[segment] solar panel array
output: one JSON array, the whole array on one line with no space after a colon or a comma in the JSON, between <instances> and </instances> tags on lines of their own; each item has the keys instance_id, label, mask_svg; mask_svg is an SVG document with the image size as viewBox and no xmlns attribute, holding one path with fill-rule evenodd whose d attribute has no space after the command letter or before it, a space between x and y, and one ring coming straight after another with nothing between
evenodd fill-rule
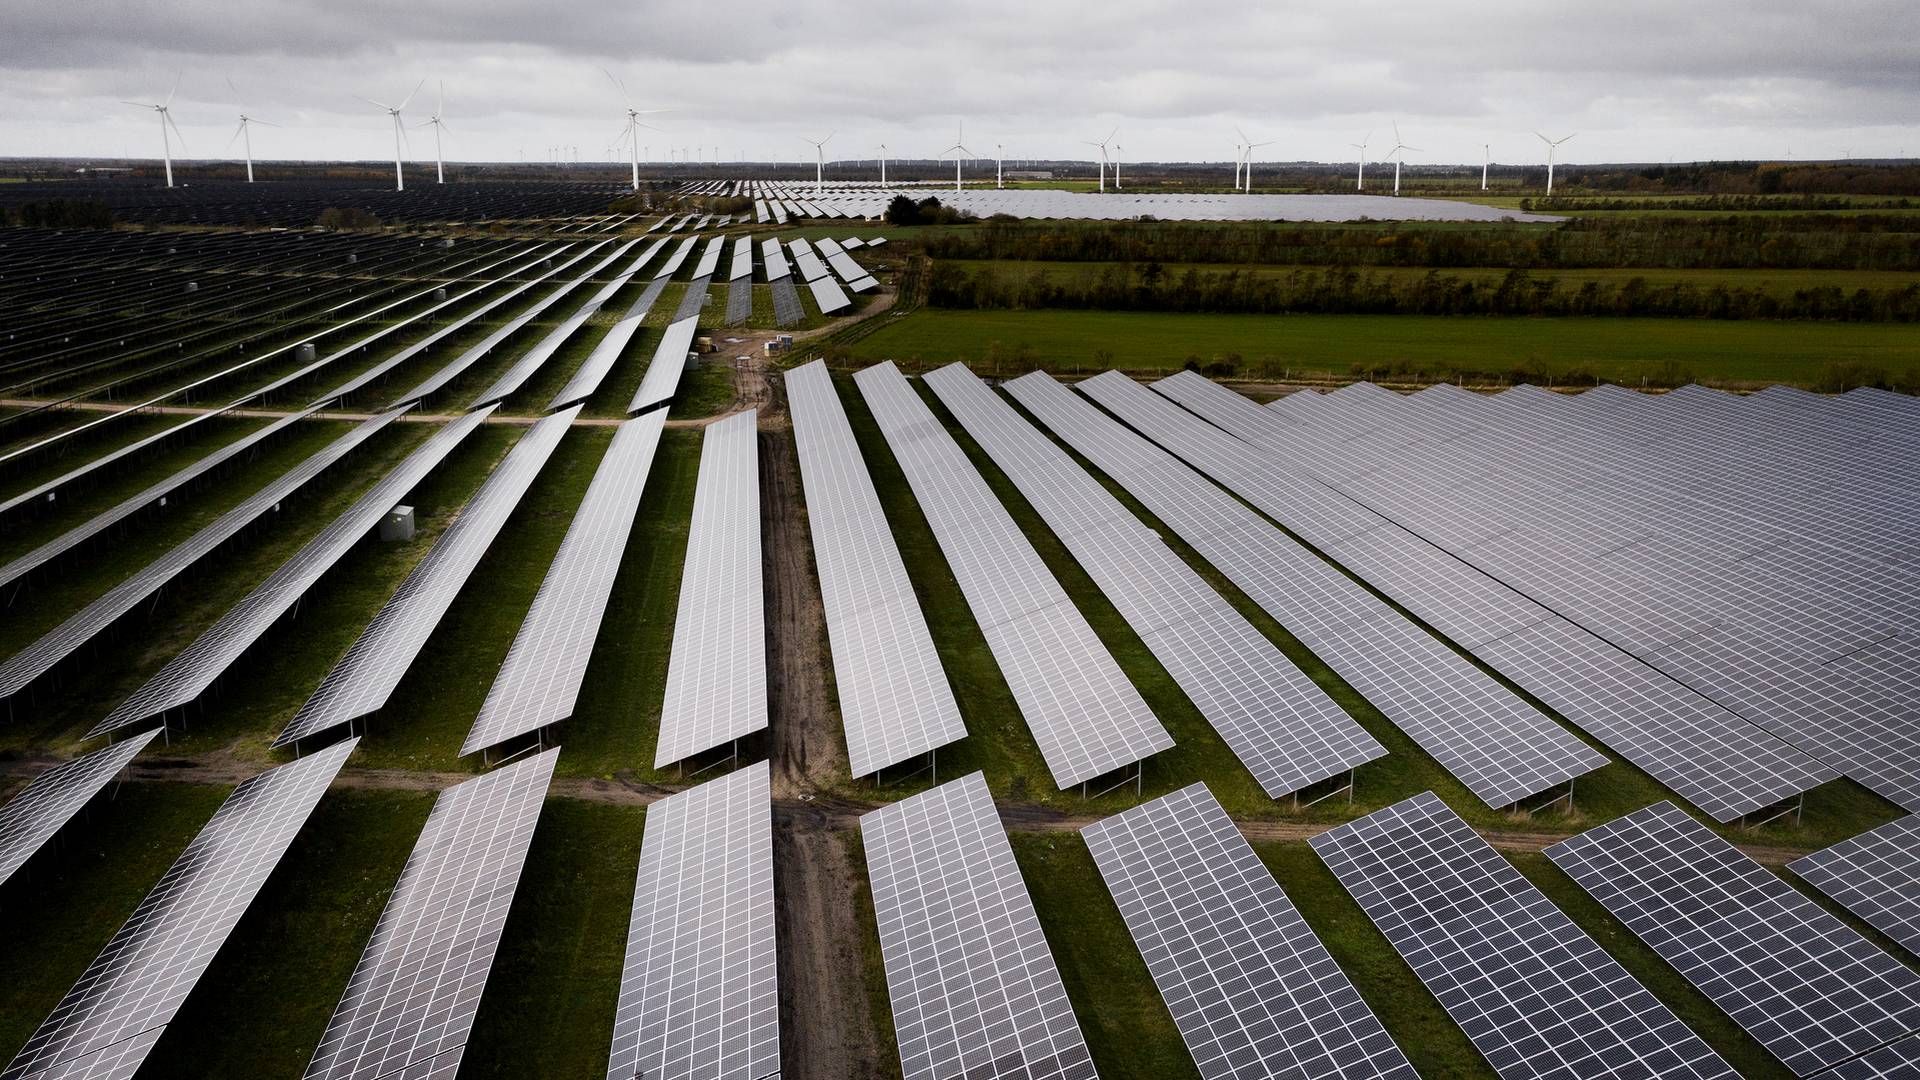
<instances>
[{"instance_id":1,"label":"solar panel array","mask_svg":"<svg viewBox=\"0 0 1920 1080\"><path fill-rule=\"evenodd\" d=\"M580 411L579 406L538 420L522 437L331 670L275 740L274 747L285 746L318 733L342 726L383 707Z\"/></svg>"},{"instance_id":2,"label":"solar panel array","mask_svg":"<svg viewBox=\"0 0 1920 1080\"><path fill-rule=\"evenodd\" d=\"M763 240L761 244L762 260L766 276L769 281L790 276L791 268L778 239L769 237Z\"/></svg>"},{"instance_id":3,"label":"solar panel array","mask_svg":"<svg viewBox=\"0 0 1920 1080\"><path fill-rule=\"evenodd\" d=\"M235 605L89 732L90 737L133 724L194 701L304 595L306 591L357 543L479 425L494 411L491 405L446 424Z\"/></svg>"},{"instance_id":4,"label":"solar panel array","mask_svg":"<svg viewBox=\"0 0 1920 1080\"><path fill-rule=\"evenodd\" d=\"M1788 868L1867 924L1885 934L1915 955L1920 957L1920 815L1908 815L1790 863Z\"/></svg>"},{"instance_id":5,"label":"solar panel array","mask_svg":"<svg viewBox=\"0 0 1920 1080\"><path fill-rule=\"evenodd\" d=\"M1667 962L1794 1072L1804 1075L1831 1067L1920 1029L1920 974L1880 949L1803 894L1669 802L1661 802L1545 848L1545 854Z\"/></svg>"},{"instance_id":6,"label":"solar panel array","mask_svg":"<svg viewBox=\"0 0 1920 1080\"><path fill-rule=\"evenodd\" d=\"M656 272L656 278L664 279L672 277L684 264L688 256L698 239L694 236L687 236L672 253L667 260Z\"/></svg>"},{"instance_id":7,"label":"solar panel array","mask_svg":"<svg viewBox=\"0 0 1920 1080\"><path fill-rule=\"evenodd\" d=\"M622 423L617 429L460 751L463 757L568 718L574 707L625 550L666 416L663 409Z\"/></svg>"},{"instance_id":8,"label":"solar panel array","mask_svg":"<svg viewBox=\"0 0 1920 1080\"><path fill-rule=\"evenodd\" d=\"M815 563L819 577L839 705L847 741L852 777L863 777L966 736L965 728L889 525L824 361L815 361L787 372L784 379L799 461Z\"/></svg>"},{"instance_id":9,"label":"solar panel array","mask_svg":"<svg viewBox=\"0 0 1920 1080\"><path fill-rule=\"evenodd\" d=\"M686 1080L777 1077L780 1069L779 1011L773 873L770 769L764 760L649 805L608 1068L608 1080Z\"/></svg>"},{"instance_id":10,"label":"solar panel array","mask_svg":"<svg viewBox=\"0 0 1920 1080\"><path fill-rule=\"evenodd\" d=\"M1133 764L1174 744L1172 739L966 455L891 364L867 368L854 377L906 477L1058 787L1064 789Z\"/></svg>"},{"instance_id":11,"label":"solar panel array","mask_svg":"<svg viewBox=\"0 0 1920 1080\"><path fill-rule=\"evenodd\" d=\"M128 738L97 751L59 764L43 772L0 808L0 885L4 883L98 795L160 733L158 728Z\"/></svg>"},{"instance_id":12,"label":"solar panel array","mask_svg":"<svg viewBox=\"0 0 1920 1080\"><path fill-rule=\"evenodd\" d=\"M1083 837L1204 1080L1234 1080L1247 1076L1319 1078L1417 1077L1413 1067L1207 787L1198 783L1082 828Z\"/></svg>"},{"instance_id":13,"label":"solar panel array","mask_svg":"<svg viewBox=\"0 0 1920 1080\"><path fill-rule=\"evenodd\" d=\"M655 759L656 769L765 728L768 723L765 603L763 590L757 411L748 410L709 425L703 432L701 457L668 668Z\"/></svg>"},{"instance_id":14,"label":"solar panel array","mask_svg":"<svg viewBox=\"0 0 1920 1080\"><path fill-rule=\"evenodd\" d=\"M1895 444L1862 458L1855 443L1834 441L1847 422L1815 396L1768 393L1744 399L1695 388L1657 397L1607 387L1569 399L1537 390L1487 397L1451 390L1404 397L1373 387L1344 388L1295 409L1292 421L1189 374L1156 387L1289 463L1287 468L1391 520L1415 552L1395 554L1395 565L1445 568L1469 587L1524 600L1533 616L1477 648L1488 662L1636 761L1672 761L1741 796L1789 798L1838 768L1892 799L1920 804L1920 732L1904 721L1920 703L1912 668L1899 675L1903 628L1920 602L1920 581L1901 570L1868 571L1862 562L1899 557L1884 535L1920 524L1891 489L1862 479L1912 454ZM1452 608L1456 600L1427 597L1427 607ZM1355 569L1377 558L1360 550Z\"/></svg>"},{"instance_id":15,"label":"solar panel array","mask_svg":"<svg viewBox=\"0 0 1920 1080\"><path fill-rule=\"evenodd\" d=\"M726 243L725 237L717 235L709 238L701 253L693 273L694 278L711 278L717 273L720 259Z\"/></svg>"},{"instance_id":16,"label":"solar panel array","mask_svg":"<svg viewBox=\"0 0 1920 1080\"><path fill-rule=\"evenodd\" d=\"M1152 653L1271 797L1285 796L1386 754L1386 750L1105 488L962 365L953 364L927 375L925 382L1053 530Z\"/></svg>"},{"instance_id":17,"label":"solar panel array","mask_svg":"<svg viewBox=\"0 0 1920 1080\"><path fill-rule=\"evenodd\" d=\"M507 918L559 752L557 747L441 791L306 1071L306 1080L375 1080L382 1077L451 1077L457 1071Z\"/></svg>"},{"instance_id":18,"label":"solar panel array","mask_svg":"<svg viewBox=\"0 0 1920 1080\"><path fill-rule=\"evenodd\" d=\"M1097 1074L982 774L977 772L861 816L860 822L904 1080L951 1080L1018 1077L1027 1080L1090 1080Z\"/></svg>"},{"instance_id":19,"label":"solar panel array","mask_svg":"<svg viewBox=\"0 0 1920 1080\"><path fill-rule=\"evenodd\" d=\"M666 241L662 239L653 242L618 275L558 326L529 348L477 398L475 405L503 400L515 393L583 326L658 253ZM604 270L605 266L630 248L637 239L564 286L489 337L480 345L490 348L537 317L572 290Z\"/></svg>"},{"instance_id":20,"label":"solar panel array","mask_svg":"<svg viewBox=\"0 0 1920 1080\"><path fill-rule=\"evenodd\" d=\"M1321 834L1309 842L1336 877L1501 1077L1737 1077L1737 1073L1441 800L1428 791Z\"/></svg>"},{"instance_id":21,"label":"solar panel array","mask_svg":"<svg viewBox=\"0 0 1920 1080\"><path fill-rule=\"evenodd\" d=\"M1259 441L1287 420L1203 379L1169 379L1155 384L1156 394L1112 372L1082 383L1087 392L1127 421L1201 469L1490 666L1714 817L1724 821L1777 805L1833 777L1833 771L1433 546L1373 510L1301 471L1294 457Z\"/></svg>"},{"instance_id":22,"label":"solar panel array","mask_svg":"<svg viewBox=\"0 0 1920 1080\"><path fill-rule=\"evenodd\" d=\"M358 742L351 739L242 781L184 850L54 1010L37 1029L0 1077L10 1080L132 1077L271 873Z\"/></svg>"},{"instance_id":23,"label":"solar panel array","mask_svg":"<svg viewBox=\"0 0 1920 1080\"><path fill-rule=\"evenodd\" d=\"M1910 1036L1838 1065L1822 1076L1835 1080L1907 1080L1920 1075L1920 1036Z\"/></svg>"},{"instance_id":24,"label":"solar panel array","mask_svg":"<svg viewBox=\"0 0 1920 1080\"><path fill-rule=\"evenodd\" d=\"M822 239L816 242L820 253L845 285L855 293L864 293L878 288L878 282L847 253L838 242L831 239Z\"/></svg>"},{"instance_id":25,"label":"solar panel array","mask_svg":"<svg viewBox=\"0 0 1920 1080\"><path fill-rule=\"evenodd\" d=\"M340 460L407 410L403 408L386 412L364 421L271 482L147 566L101 595L67 620L0 665L0 699L18 693L191 566L293 494L328 467Z\"/></svg>"},{"instance_id":26,"label":"solar panel array","mask_svg":"<svg viewBox=\"0 0 1920 1080\"><path fill-rule=\"evenodd\" d=\"M630 414L666 405L675 394L697 331L697 315L689 315L670 324L661 337L649 366L627 408Z\"/></svg>"},{"instance_id":27,"label":"solar panel array","mask_svg":"<svg viewBox=\"0 0 1920 1080\"><path fill-rule=\"evenodd\" d=\"M751 238L745 236L734 238L730 259L730 268L727 276L729 281L737 281L751 278L753 267L753 250Z\"/></svg>"},{"instance_id":28,"label":"solar panel array","mask_svg":"<svg viewBox=\"0 0 1920 1080\"><path fill-rule=\"evenodd\" d=\"M1505 807L1604 765L1606 760L1387 604L1160 447L1132 432L1041 372L1005 384L1010 394L1071 447L1105 472L1264 609L1489 806Z\"/></svg>"},{"instance_id":29,"label":"solar panel array","mask_svg":"<svg viewBox=\"0 0 1920 1080\"><path fill-rule=\"evenodd\" d=\"M667 285L667 280L662 276L650 282L625 313L610 327L575 373L547 404L549 410L585 400L596 392L636 334Z\"/></svg>"},{"instance_id":30,"label":"solar panel array","mask_svg":"<svg viewBox=\"0 0 1920 1080\"><path fill-rule=\"evenodd\" d=\"M807 282L808 287L812 293L816 304L823 315L835 315L851 307L851 302L834 278L823 276Z\"/></svg>"}]
</instances>

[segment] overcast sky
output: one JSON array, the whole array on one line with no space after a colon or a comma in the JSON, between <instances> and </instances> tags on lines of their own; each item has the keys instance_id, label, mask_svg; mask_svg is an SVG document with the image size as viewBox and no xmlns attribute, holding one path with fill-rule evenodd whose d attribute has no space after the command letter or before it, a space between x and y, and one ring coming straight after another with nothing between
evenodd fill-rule
<instances>
[{"instance_id":1,"label":"overcast sky","mask_svg":"<svg viewBox=\"0 0 1920 1080\"><path fill-rule=\"evenodd\" d=\"M1238 126L1265 146L1256 159L1353 161L1351 145L1371 133L1369 158L1385 156L1397 121L1411 162L1478 162L1485 142L1496 161L1541 161L1535 130L1580 134L1560 151L1563 162L1864 157L1920 153L1920 3L1915 0L1615 0L1611 3L1262 3L1257 0L1111 0L1083 5L1051 0L553 3L506 0L10 0L0 35L0 155L157 155L157 121L118 100L159 101L179 77L173 109L190 157L237 156L235 84L248 111L285 127L255 129L257 158L377 159L393 153L388 119L356 96L395 102L426 79L407 115L425 120L444 79L449 160L547 160L556 145L584 160L607 159L622 122L622 97L600 69L620 75L637 106L670 108L640 140L655 160L682 146L702 158L811 159L801 136L833 135L830 158L872 158L883 141L895 157L933 157L952 144L962 116L968 148L984 157L1079 157L1116 126L1123 160L1228 160ZM431 131L412 131L411 157L431 159Z\"/></svg>"}]
</instances>

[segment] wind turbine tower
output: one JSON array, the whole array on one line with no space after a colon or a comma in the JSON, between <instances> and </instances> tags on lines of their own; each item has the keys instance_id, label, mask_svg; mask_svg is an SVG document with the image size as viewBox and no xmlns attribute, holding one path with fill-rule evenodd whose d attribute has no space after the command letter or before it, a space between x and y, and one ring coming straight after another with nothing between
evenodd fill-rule
<instances>
[{"instance_id":1,"label":"wind turbine tower","mask_svg":"<svg viewBox=\"0 0 1920 1080\"><path fill-rule=\"evenodd\" d=\"M442 115L444 108L444 81L438 85L438 93L435 111L427 120L416 126L431 126L434 130L436 158L436 184L444 184L444 163L442 149L441 131L446 128Z\"/></svg>"},{"instance_id":2,"label":"wind turbine tower","mask_svg":"<svg viewBox=\"0 0 1920 1080\"><path fill-rule=\"evenodd\" d=\"M251 117L245 112L243 105L238 117L239 123L234 136L230 138L228 146L230 148L235 138L242 140L245 157L247 183L254 183L254 174L250 144L250 126L254 124L264 124L268 126L280 126L270 122ZM239 92L230 79L227 79L228 86L234 93L238 104Z\"/></svg>"},{"instance_id":3,"label":"wind turbine tower","mask_svg":"<svg viewBox=\"0 0 1920 1080\"><path fill-rule=\"evenodd\" d=\"M1364 190L1364 171L1366 147L1371 138L1372 131L1361 142L1349 145L1358 150L1359 160L1356 177L1356 191Z\"/></svg>"},{"instance_id":4,"label":"wind turbine tower","mask_svg":"<svg viewBox=\"0 0 1920 1080\"><path fill-rule=\"evenodd\" d=\"M175 135L180 135L177 126L170 116L170 105L177 91L179 80L177 76L174 86L163 103L158 104L123 101L122 103L154 110L159 117L163 138L163 160L166 186L171 189L174 185L171 164L171 152L169 130ZM184 150L184 135L181 136Z\"/></svg>"},{"instance_id":5,"label":"wind turbine tower","mask_svg":"<svg viewBox=\"0 0 1920 1080\"><path fill-rule=\"evenodd\" d=\"M1117 127L1106 139L1098 142L1082 141L1087 145L1098 148L1100 152L1100 157L1098 161L1099 191L1105 193L1106 167L1108 160L1108 145L1117 133Z\"/></svg>"},{"instance_id":6,"label":"wind turbine tower","mask_svg":"<svg viewBox=\"0 0 1920 1080\"><path fill-rule=\"evenodd\" d=\"M1247 193L1251 194L1252 158L1254 150L1272 145L1278 140L1269 140L1263 142L1246 144L1245 149L1246 162L1242 190Z\"/></svg>"},{"instance_id":7,"label":"wind turbine tower","mask_svg":"<svg viewBox=\"0 0 1920 1080\"><path fill-rule=\"evenodd\" d=\"M1488 190L1488 173L1490 162L1490 144L1483 144L1483 168L1482 181L1480 188L1483 192Z\"/></svg>"},{"instance_id":8,"label":"wind turbine tower","mask_svg":"<svg viewBox=\"0 0 1920 1080\"><path fill-rule=\"evenodd\" d=\"M886 176L886 168L888 148L886 144L882 143L877 146L880 153L879 159L880 177L880 184L883 188L887 185Z\"/></svg>"},{"instance_id":9,"label":"wind turbine tower","mask_svg":"<svg viewBox=\"0 0 1920 1080\"><path fill-rule=\"evenodd\" d=\"M1004 167L1004 148L1003 144L996 143L996 189L1003 189Z\"/></svg>"},{"instance_id":10,"label":"wind turbine tower","mask_svg":"<svg viewBox=\"0 0 1920 1080\"><path fill-rule=\"evenodd\" d=\"M1546 145L1547 153L1547 178L1546 195L1551 196L1553 188L1555 153L1558 146L1574 137L1576 133L1572 133L1559 139L1550 139L1542 133L1535 131L1536 136Z\"/></svg>"},{"instance_id":11,"label":"wind turbine tower","mask_svg":"<svg viewBox=\"0 0 1920 1080\"><path fill-rule=\"evenodd\" d=\"M1389 156L1394 159L1394 174L1393 195L1397 196L1400 192L1400 179L1402 159L1402 152L1408 150L1420 151L1420 148L1404 144L1398 132L1396 122L1393 126L1395 145Z\"/></svg>"},{"instance_id":12,"label":"wind turbine tower","mask_svg":"<svg viewBox=\"0 0 1920 1080\"><path fill-rule=\"evenodd\" d=\"M833 137L834 132L830 132L826 137L816 141L802 137L802 140L816 146L816 195L823 194L824 145Z\"/></svg>"},{"instance_id":13,"label":"wind turbine tower","mask_svg":"<svg viewBox=\"0 0 1920 1080\"><path fill-rule=\"evenodd\" d=\"M404 191L404 180L402 151L402 143L404 136L403 110L424 84L423 78L398 106L391 106L369 99L360 99L388 113L393 123L395 139L396 191Z\"/></svg>"},{"instance_id":14,"label":"wind turbine tower","mask_svg":"<svg viewBox=\"0 0 1920 1080\"><path fill-rule=\"evenodd\" d=\"M962 120L957 128L956 143L941 154L942 158L949 154L953 154L955 159L955 192L963 191L962 170L962 164L965 158L974 157L973 153L964 146L963 139L964 124Z\"/></svg>"}]
</instances>

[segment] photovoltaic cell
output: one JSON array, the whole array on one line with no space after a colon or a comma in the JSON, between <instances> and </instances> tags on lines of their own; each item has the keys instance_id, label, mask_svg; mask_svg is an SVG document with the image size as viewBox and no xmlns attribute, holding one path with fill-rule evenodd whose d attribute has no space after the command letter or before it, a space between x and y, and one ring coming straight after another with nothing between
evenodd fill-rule
<instances>
[{"instance_id":1,"label":"photovoltaic cell","mask_svg":"<svg viewBox=\"0 0 1920 1080\"><path fill-rule=\"evenodd\" d=\"M306 1080L376 1080L381 1077L453 1076L473 1025L559 752L557 747L446 789L440 794L305 1073Z\"/></svg>"},{"instance_id":2,"label":"photovoltaic cell","mask_svg":"<svg viewBox=\"0 0 1920 1080\"><path fill-rule=\"evenodd\" d=\"M671 324L662 335L650 364L628 407L630 414L665 405L674 396L697 330L697 315L689 315Z\"/></svg>"},{"instance_id":3,"label":"photovoltaic cell","mask_svg":"<svg viewBox=\"0 0 1920 1080\"><path fill-rule=\"evenodd\" d=\"M568 718L575 704L627 543L665 420L665 409L621 423L606 452L463 745L462 757Z\"/></svg>"},{"instance_id":4,"label":"photovoltaic cell","mask_svg":"<svg viewBox=\"0 0 1920 1080\"><path fill-rule=\"evenodd\" d=\"M221 675L315 584L344 554L365 537L392 508L492 413L491 405L445 425L276 570L88 733L90 737L136 723L197 699Z\"/></svg>"},{"instance_id":5,"label":"photovoltaic cell","mask_svg":"<svg viewBox=\"0 0 1920 1080\"><path fill-rule=\"evenodd\" d=\"M256 775L237 786L1 1075L4 1080L101 1080L131 1076L204 973L358 742L351 738L296 761Z\"/></svg>"},{"instance_id":6,"label":"photovoltaic cell","mask_svg":"<svg viewBox=\"0 0 1920 1080\"><path fill-rule=\"evenodd\" d=\"M1805 1075L1830 1067L1920 1029L1920 974L1890 956L1776 875L1669 802L1661 802L1545 848L1545 854L1634 933L1794 1072Z\"/></svg>"},{"instance_id":7,"label":"photovoltaic cell","mask_svg":"<svg viewBox=\"0 0 1920 1080\"><path fill-rule=\"evenodd\" d=\"M904 1080L1091 1080L1096 1072L982 773L977 772L861 816L861 826Z\"/></svg>"},{"instance_id":8,"label":"photovoltaic cell","mask_svg":"<svg viewBox=\"0 0 1920 1080\"><path fill-rule=\"evenodd\" d=\"M1723 1060L1443 802L1428 791L1321 834L1309 843L1503 1080L1519 1078L1737 1077Z\"/></svg>"},{"instance_id":9,"label":"photovoltaic cell","mask_svg":"<svg viewBox=\"0 0 1920 1080\"><path fill-rule=\"evenodd\" d=\"M356 426L127 579L118 584L0 666L0 699L18 693L189 567L234 536L408 410L410 406L380 414Z\"/></svg>"},{"instance_id":10,"label":"photovoltaic cell","mask_svg":"<svg viewBox=\"0 0 1920 1080\"><path fill-rule=\"evenodd\" d=\"M841 713L847 741L852 776L859 778L964 737L966 732L888 522L824 361L815 361L789 371L783 379L790 408Z\"/></svg>"},{"instance_id":11,"label":"photovoltaic cell","mask_svg":"<svg viewBox=\"0 0 1920 1080\"><path fill-rule=\"evenodd\" d=\"M1160 539L1070 457L963 366L955 363L925 376L926 384L1023 494L1271 798L1285 796L1386 754L1382 747Z\"/></svg>"},{"instance_id":12,"label":"photovoltaic cell","mask_svg":"<svg viewBox=\"0 0 1920 1080\"><path fill-rule=\"evenodd\" d=\"M890 364L863 369L855 378L883 435L903 470L1058 787L1064 789L1133 764L1174 744L1171 738L1016 523L957 444L914 391Z\"/></svg>"},{"instance_id":13,"label":"photovoltaic cell","mask_svg":"<svg viewBox=\"0 0 1920 1080\"><path fill-rule=\"evenodd\" d=\"M44 771L0 809L0 885L4 883L36 852L108 785L160 732L155 728Z\"/></svg>"},{"instance_id":14,"label":"photovoltaic cell","mask_svg":"<svg viewBox=\"0 0 1920 1080\"><path fill-rule=\"evenodd\" d=\"M761 1080L779 1075L779 1010L774 909L770 769L764 760L654 803L648 808L607 1080Z\"/></svg>"},{"instance_id":15,"label":"photovoltaic cell","mask_svg":"<svg viewBox=\"0 0 1920 1080\"><path fill-rule=\"evenodd\" d=\"M522 437L290 721L272 745L280 747L380 710L389 698L581 409L577 407L538 420Z\"/></svg>"},{"instance_id":16,"label":"photovoltaic cell","mask_svg":"<svg viewBox=\"0 0 1920 1080\"><path fill-rule=\"evenodd\" d=\"M1866 923L1890 937L1916 956L1920 956L1920 815L1909 815L1787 864L1790 869Z\"/></svg>"},{"instance_id":17,"label":"photovoltaic cell","mask_svg":"<svg viewBox=\"0 0 1920 1080\"><path fill-rule=\"evenodd\" d=\"M1200 782L1081 829L1084 839L1204 1080L1235 1080L1248 1076L1354 1080L1368 1076L1412 1080L1418 1074L1206 786Z\"/></svg>"},{"instance_id":18,"label":"photovoltaic cell","mask_svg":"<svg viewBox=\"0 0 1920 1080\"><path fill-rule=\"evenodd\" d=\"M757 411L748 410L709 425L703 432L701 459L662 708L655 765L657 769L768 726Z\"/></svg>"}]
</instances>

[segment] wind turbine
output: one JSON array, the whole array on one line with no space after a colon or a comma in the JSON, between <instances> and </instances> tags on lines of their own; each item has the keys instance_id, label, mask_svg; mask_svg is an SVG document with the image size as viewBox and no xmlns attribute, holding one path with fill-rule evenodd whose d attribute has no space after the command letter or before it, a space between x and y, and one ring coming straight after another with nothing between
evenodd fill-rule
<instances>
[{"instance_id":1,"label":"wind turbine","mask_svg":"<svg viewBox=\"0 0 1920 1080\"><path fill-rule=\"evenodd\" d=\"M1122 147L1116 142L1113 147L1113 175L1116 192L1122 188L1121 178L1121 156Z\"/></svg>"},{"instance_id":2,"label":"wind turbine","mask_svg":"<svg viewBox=\"0 0 1920 1080\"><path fill-rule=\"evenodd\" d=\"M888 149L887 145L883 143L877 147L880 153L879 159L880 177L880 184L883 189L886 185L886 165Z\"/></svg>"},{"instance_id":3,"label":"wind turbine","mask_svg":"<svg viewBox=\"0 0 1920 1080\"><path fill-rule=\"evenodd\" d=\"M1108 145L1117 134L1117 127L1106 139L1098 142L1082 141L1087 145L1098 148L1100 152L1100 157L1098 166L1099 184L1099 191L1104 193L1105 189L1106 167L1108 160Z\"/></svg>"},{"instance_id":4,"label":"wind turbine","mask_svg":"<svg viewBox=\"0 0 1920 1080\"><path fill-rule=\"evenodd\" d=\"M638 166L640 151L638 131L642 129L657 131L662 130L640 122L639 117L667 111L662 109L639 110L635 108L623 83L607 69L602 68L603 72L621 93L625 106L626 122L619 137L628 143L630 148L631 190L638 191Z\"/></svg>"},{"instance_id":5,"label":"wind turbine","mask_svg":"<svg viewBox=\"0 0 1920 1080\"><path fill-rule=\"evenodd\" d=\"M176 76L174 86L163 103L157 104L126 101L121 102L137 107L153 109L157 114L162 128L163 140L163 158L166 186L171 189L174 185L171 166L170 127L173 134L181 137L184 151L184 139L170 115L169 109L178 87L180 77Z\"/></svg>"},{"instance_id":6,"label":"wind turbine","mask_svg":"<svg viewBox=\"0 0 1920 1080\"><path fill-rule=\"evenodd\" d=\"M434 128L436 159L436 183L444 185L444 167L441 142L441 131L447 129L441 114L444 110L444 81L439 84L435 110L429 119L415 126L430 126Z\"/></svg>"},{"instance_id":7,"label":"wind turbine","mask_svg":"<svg viewBox=\"0 0 1920 1080\"><path fill-rule=\"evenodd\" d=\"M1483 144L1483 167L1482 182L1480 188L1483 191L1488 190L1488 171L1490 163L1490 144Z\"/></svg>"},{"instance_id":8,"label":"wind turbine","mask_svg":"<svg viewBox=\"0 0 1920 1080\"><path fill-rule=\"evenodd\" d=\"M1005 186L1003 182L1004 172L1004 145L996 142L996 189L1001 189Z\"/></svg>"},{"instance_id":9,"label":"wind turbine","mask_svg":"<svg viewBox=\"0 0 1920 1080\"><path fill-rule=\"evenodd\" d=\"M1356 190L1364 190L1364 171L1366 147L1371 138L1371 130L1361 142L1349 145L1359 150L1359 162L1356 177Z\"/></svg>"},{"instance_id":10,"label":"wind turbine","mask_svg":"<svg viewBox=\"0 0 1920 1080\"><path fill-rule=\"evenodd\" d=\"M1402 160L1401 152L1407 150L1419 151L1420 148L1404 144L1397 130L1397 122L1395 122L1393 128L1395 139L1395 146L1389 155L1395 161L1393 193L1397 197L1400 187L1400 177Z\"/></svg>"},{"instance_id":11,"label":"wind turbine","mask_svg":"<svg viewBox=\"0 0 1920 1080\"><path fill-rule=\"evenodd\" d=\"M1249 142L1245 146L1245 168L1243 184L1243 190L1251 194L1252 156L1252 151L1264 147L1272 145L1278 140L1269 140L1264 142L1254 143Z\"/></svg>"},{"instance_id":12,"label":"wind turbine","mask_svg":"<svg viewBox=\"0 0 1920 1080\"><path fill-rule=\"evenodd\" d=\"M1243 130L1235 127L1235 132L1240 141L1235 143L1235 161L1234 187L1237 192L1242 189L1242 168L1248 159L1248 139Z\"/></svg>"},{"instance_id":13,"label":"wind turbine","mask_svg":"<svg viewBox=\"0 0 1920 1080\"><path fill-rule=\"evenodd\" d=\"M1547 146L1547 164L1548 168L1546 193L1549 197L1552 193L1555 153L1558 146L1574 137L1576 133L1572 133L1557 140L1551 139L1536 130L1535 135Z\"/></svg>"},{"instance_id":14,"label":"wind turbine","mask_svg":"<svg viewBox=\"0 0 1920 1080\"><path fill-rule=\"evenodd\" d=\"M802 137L802 140L816 146L816 195L822 194L823 187L824 146L833 136L834 132L830 132L826 137L816 141Z\"/></svg>"},{"instance_id":15,"label":"wind turbine","mask_svg":"<svg viewBox=\"0 0 1920 1080\"><path fill-rule=\"evenodd\" d=\"M404 134L403 110L424 84L423 78L398 106L391 106L366 98L360 99L388 113L393 122L395 138L396 191L404 191L404 176L402 166L402 142Z\"/></svg>"},{"instance_id":16,"label":"wind turbine","mask_svg":"<svg viewBox=\"0 0 1920 1080\"><path fill-rule=\"evenodd\" d=\"M253 164L251 158L249 127L253 124L261 124L278 127L279 125L252 117L246 114L243 107L239 115L239 124L234 136L229 138L229 149L235 138L242 139L245 155L247 182L254 182ZM227 84L234 93L237 102L240 95L229 77Z\"/></svg>"},{"instance_id":17,"label":"wind turbine","mask_svg":"<svg viewBox=\"0 0 1920 1080\"><path fill-rule=\"evenodd\" d=\"M963 190L962 175L962 163L965 158L974 157L973 153L963 146L964 122L960 121L957 127L956 143L941 154L941 158L951 153L955 156L955 192Z\"/></svg>"}]
</instances>

